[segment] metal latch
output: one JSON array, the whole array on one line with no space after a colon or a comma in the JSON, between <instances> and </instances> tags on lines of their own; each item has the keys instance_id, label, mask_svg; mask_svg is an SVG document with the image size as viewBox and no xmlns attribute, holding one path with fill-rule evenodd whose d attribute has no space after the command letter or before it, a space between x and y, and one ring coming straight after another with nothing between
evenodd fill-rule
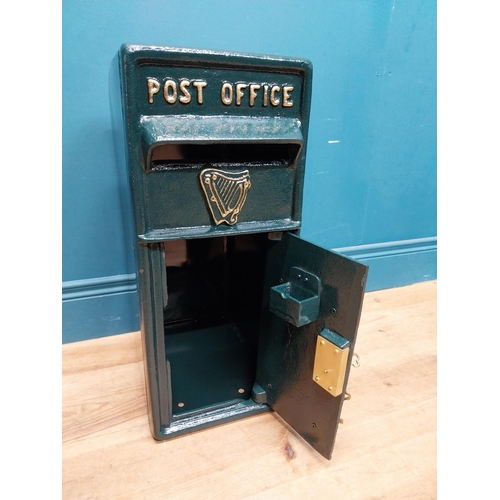
<instances>
[{"instance_id":1,"label":"metal latch","mask_svg":"<svg viewBox=\"0 0 500 500\"><path fill-rule=\"evenodd\" d=\"M328 329L323 329L317 338L315 357L313 372L313 380L319 385L333 396L338 396L342 393L345 377L349 352L349 341L338 334Z\"/></svg>"}]
</instances>

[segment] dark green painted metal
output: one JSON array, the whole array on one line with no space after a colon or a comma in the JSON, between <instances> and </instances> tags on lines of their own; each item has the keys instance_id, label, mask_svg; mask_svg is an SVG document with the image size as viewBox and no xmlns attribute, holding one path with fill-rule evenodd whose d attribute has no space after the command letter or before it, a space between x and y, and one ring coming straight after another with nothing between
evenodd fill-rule
<instances>
[{"instance_id":1,"label":"dark green painted metal","mask_svg":"<svg viewBox=\"0 0 500 500\"><path fill-rule=\"evenodd\" d=\"M350 345L349 341L340 335L326 328L320 332L320 336L324 338L335 345L341 349L345 349L344 348L349 346Z\"/></svg>"},{"instance_id":2,"label":"dark green painted metal","mask_svg":"<svg viewBox=\"0 0 500 500\"><path fill-rule=\"evenodd\" d=\"M315 275L297 267L291 267L289 279L286 283L272 287L270 292L270 303L269 307L270 311L297 327L303 326L317 320L319 312L320 299L319 295L321 287L321 280Z\"/></svg>"},{"instance_id":3,"label":"dark green painted metal","mask_svg":"<svg viewBox=\"0 0 500 500\"><path fill-rule=\"evenodd\" d=\"M268 404L308 442L325 457L330 460L339 421L349 374L349 369L354 348L367 275L367 267L340 255L307 242L288 232L279 243L269 250L263 301L261 330L256 382L265 389ZM272 287L288 278L290 270L294 265L319 277L321 282L319 318L303 327L297 327L269 311L270 291ZM342 394L336 397L329 394L312 379L317 337L326 329L335 332L349 342L351 346L348 361L348 366Z\"/></svg>"},{"instance_id":4,"label":"dark green painted metal","mask_svg":"<svg viewBox=\"0 0 500 500\"><path fill-rule=\"evenodd\" d=\"M305 157L310 106L312 67L307 61L297 59L169 48L123 45L112 68L111 82L119 81L122 106L122 121L115 119L115 132L126 137L126 153L135 217L135 230L138 246L139 291L151 428L155 439L161 439L245 415L269 410L268 406L250 400L255 371L264 263L269 242L265 233L300 228ZM232 226L214 225L198 179L199 171L215 164L230 170L250 169L252 185L238 223ZM220 88L223 82L257 82L293 86L293 107L236 105L226 106L221 102ZM190 104L169 104L159 92L150 103L146 81L154 77L163 85L167 78L178 83L183 79L206 81L201 106L193 93ZM155 152L168 145L179 146L195 157L199 149L210 154L223 146L236 152L236 158L214 158L196 163L155 158ZM190 247L189 264L183 266L184 276L177 274L178 267L169 265L169 240L180 240ZM253 254L260 271L248 266L248 253L231 251L231 244L241 244L249 239L258 248ZM212 304L212 317L207 316L207 308L197 306L196 290L205 292L199 303ZM218 247L220 264L202 253L210 247ZM229 300L215 299L213 288L226 290ZM197 276L204 280L205 287L189 286ZM289 155L285 161L276 161L276 149ZM217 270L215 274L199 273L204 266ZM237 338L248 339L241 348ZM234 384L241 389L243 393L233 392ZM220 252L222 240L229 247ZM227 281L230 274L240 278Z\"/></svg>"},{"instance_id":5,"label":"dark green painted metal","mask_svg":"<svg viewBox=\"0 0 500 500\"><path fill-rule=\"evenodd\" d=\"M163 324L163 293L161 263L163 255L159 244L153 244L149 245L139 244L138 248L140 313L143 348L145 359L145 371L149 419L152 434L157 439L162 439L162 429L167 428L170 424L172 414L170 372L165 355Z\"/></svg>"},{"instance_id":6,"label":"dark green painted metal","mask_svg":"<svg viewBox=\"0 0 500 500\"><path fill-rule=\"evenodd\" d=\"M131 45L123 45L119 53L123 104L127 141L131 184L135 211L136 229L139 240L151 242L169 239L203 237L244 232L292 230L300 226L306 148L310 106L312 67L308 61L289 58ZM277 166L274 162L261 162L250 166L252 185L238 223L230 227L224 225L214 226L197 179L202 163L195 169L181 164L157 171L151 171L152 149L168 144L239 144L256 146L266 144L287 144L300 146L294 161ZM221 87L224 82L251 82L293 86L292 107L248 105L248 90L240 105L225 106L221 101ZM193 81L202 79L208 83L203 90L203 105L198 104L194 93L190 104L183 104L178 100L173 104L168 104L159 91L154 97L152 104L148 101L147 78L153 78L162 83L167 79L177 82L186 79ZM228 163L220 159L225 169L240 169L245 162Z\"/></svg>"},{"instance_id":7,"label":"dark green painted metal","mask_svg":"<svg viewBox=\"0 0 500 500\"><path fill-rule=\"evenodd\" d=\"M294 237L300 228L304 172L310 104L312 68L308 61L288 58L157 47L123 45L112 68L119 73L123 114L122 133L126 138L130 191L134 204L141 319L150 423L153 436L160 440L275 408L321 454L330 457L342 402L325 400L325 391L318 386L317 393L305 379L309 364L312 375L311 343L322 329L328 328L354 343L367 268ZM233 172L248 170L252 184L242 211L235 225L215 224L198 178L201 171L210 166ZM220 90L223 82L243 82L294 87L292 107L237 104L223 105ZM147 79L154 79L163 89L167 80L174 82L204 80L203 105L195 93L184 105L170 93L148 94ZM276 301L270 310L270 293ZM180 157L171 154L173 150L182 152ZM309 429L313 416L315 431Z\"/></svg>"}]
</instances>

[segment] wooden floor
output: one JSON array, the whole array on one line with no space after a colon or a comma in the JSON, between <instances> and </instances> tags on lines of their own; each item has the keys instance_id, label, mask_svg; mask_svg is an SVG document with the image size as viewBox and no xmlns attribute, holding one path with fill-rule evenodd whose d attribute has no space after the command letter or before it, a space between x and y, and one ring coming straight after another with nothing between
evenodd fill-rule
<instances>
[{"instance_id":1,"label":"wooden floor","mask_svg":"<svg viewBox=\"0 0 500 500\"><path fill-rule=\"evenodd\" d=\"M410 286L366 294L356 348L362 364L352 369L348 389L353 398L345 403L332 461L324 459L284 424L274 412L266 413L159 443L151 437L147 419L141 344L139 332L72 344L63 345L63 499L247 499L431 499L436 498L436 282L427 282Z\"/></svg>"}]
</instances>

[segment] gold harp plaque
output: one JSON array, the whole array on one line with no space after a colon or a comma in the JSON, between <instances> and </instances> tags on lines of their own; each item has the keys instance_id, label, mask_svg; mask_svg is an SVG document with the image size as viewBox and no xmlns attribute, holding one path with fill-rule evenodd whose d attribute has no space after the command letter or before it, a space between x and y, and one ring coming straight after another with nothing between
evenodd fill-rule
<instances>
[{"instance_id":1,"label":"gold harp plaque","mask_svg":"<svg viewBox=\"0 0 500 500\"><path fill-rule=\"evenodd\" d=\"M249 188L251 187L250 175L248 170L241 172L229 172L211 168L206 168L200 174L199 179L209 207L216 225L218 225L224 222L229 225L235 224L246 200Z\"/></svg>"}]
</instances>

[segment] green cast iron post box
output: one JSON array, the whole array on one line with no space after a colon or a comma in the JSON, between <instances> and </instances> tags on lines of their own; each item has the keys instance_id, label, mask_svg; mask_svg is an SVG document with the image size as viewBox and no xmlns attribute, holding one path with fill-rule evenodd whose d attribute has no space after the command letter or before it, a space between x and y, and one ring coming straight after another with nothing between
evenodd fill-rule
<instances>
[{"instance_id":1,"label":"green cast iron post box","mask_svg":"<svg viewBox=\"0 0 500 500\"><path fill-rule=\"evenodd\" d=\"M322 455L330 459L344 399L367 275L368 267L299 238L310 104L312 68L309 62L299 59L124 44L111 68L112 102L116 101L115 133L123 145L121 162L126 170L133 207L141 319L150 423L153 436L159 440L273 409Z\"/></svg>"}]
</instances>

